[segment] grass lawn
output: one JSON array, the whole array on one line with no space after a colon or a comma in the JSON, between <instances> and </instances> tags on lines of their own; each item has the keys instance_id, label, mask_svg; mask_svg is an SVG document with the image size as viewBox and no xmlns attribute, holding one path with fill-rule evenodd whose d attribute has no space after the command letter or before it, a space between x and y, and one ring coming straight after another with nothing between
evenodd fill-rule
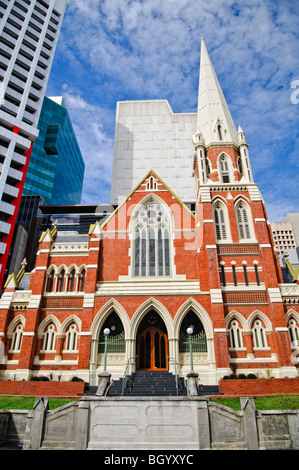
<instances>
[{"instance_id":1,"label":"grass lawn","mask_svg":"<svg viewBox=\"0 0 299 470\"><path fill-rule=\"evenodd\" d=\"M12 397L4 396L0 396L0 409L23 410L32 410L35 402L35 397L22 397L10 396ZM72 401L75 401L75 399L67 399L53 398L49 398L49 409L52 410L64 405Z\"/></svg>"},{"instance_id":2,"label":"grass lawn","mask_svg":"<svg viewBox=\"0 0 299 470\"><path fill-rule=\"evenodd\" d=\"M260 397L254 398L255 404L257 410L280 410L299 409L299 395L297 396L282 396ZM35 399L34 397L0 396L0 409L29 410L33 409ZM210 400L236 410L240 410L240 402L239 398L216 398ZM72 401L76 401L78 399L71 399L49 398L49 409L53 410L66 404Z\"/></svg>"},{"instance_id":3,"label":"grass lawn","mask_svg":"<svg viewBox=\"0 0 299 470\"><path fill-rule=\"evenodd\" d=\"M299 409L299 396L275 396L255 397L254 399L255 405L257 410L282 410ZM240 402L239 398L219 398L211 400L231 408L235 410L240 410Z\"/></svg>"}]
</instances>

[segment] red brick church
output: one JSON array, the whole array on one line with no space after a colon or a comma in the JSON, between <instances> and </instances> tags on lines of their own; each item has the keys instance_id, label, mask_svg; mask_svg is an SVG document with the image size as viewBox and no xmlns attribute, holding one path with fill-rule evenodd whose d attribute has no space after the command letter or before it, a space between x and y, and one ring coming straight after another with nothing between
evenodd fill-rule
<instances>
[{"instance_id":1,"label":"red brick church","mask_svg":"<svg viewBox=\"0 0 299 470\"><path fill-rule=\"evenodd\" d=\"M223 376L233 373L258 373L265 376L270 370L273 377L297 377L297 370L294 355L295 342L299 337L299 283L284 284L263 199L253 179L247 143L242 128L236 130L205 45L202 40L198 109L191 118L188 153L189 159L184 160L194 193L193 206L187 203L171 184L170 170L164 171L161 153L161 170L156 164L143 169L143 175L106 219L93 225L85 235L59 234L59 226L50 227L41 237L35 267L31 273L25 273L25 267L8 278L0 303L0 374L2 378L20 380L36 376L46 376L63 381L76 376L95 386L98 374L105 369L116 379L124 375L125 370L167 370L185 377L192 365L202 384L216 385ZM148 102L139 103L141 112L135 116L136 125L143 121L146 134L146 120L141 116L143 108L157 104ZM173 123L177 124L181 117L168 111ZM157 140L152 139L149 153L158 148ZM177 175L178 186L187 180ZM190 332L192 341L192 357L189 348Z\"/></svg>"}]
</instances>

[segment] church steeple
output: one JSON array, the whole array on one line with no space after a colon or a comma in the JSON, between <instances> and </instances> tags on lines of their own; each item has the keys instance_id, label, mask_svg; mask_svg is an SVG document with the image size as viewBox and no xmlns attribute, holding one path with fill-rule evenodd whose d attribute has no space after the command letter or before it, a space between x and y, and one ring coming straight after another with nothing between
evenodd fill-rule
<instances>
[{"instance_id":1,"label":"church steeple","mask_svg":"<svg viewBox=\"0 0 299 470\"><path fill-rule=\"evenodd\" d=\"M197 121L197 132L202 134L206 146L219 142L232 142L238 145L238 138L237 131L216 74L205 45L204 39L202 37L201 44L200 73L199 80L198 100Z\"/></svg>"}]
</instances>

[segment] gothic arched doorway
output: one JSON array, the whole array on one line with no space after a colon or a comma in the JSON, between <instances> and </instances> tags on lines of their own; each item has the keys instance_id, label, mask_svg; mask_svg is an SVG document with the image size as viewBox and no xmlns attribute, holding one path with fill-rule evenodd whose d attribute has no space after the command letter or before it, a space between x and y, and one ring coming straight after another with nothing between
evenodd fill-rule
<instances>
[{"instance_id":1,"label":"gothic arched doorway","mask_svg":"<svg viewBox=\"0 0 299 470\"><path fill-rule=\"evenodd\" d=\"M138 329L137 336L137 368L144 370L168 370L168 339L166 327L160 316L155 311L151 311L142 320Z\"/></svg>"}]
</instances>

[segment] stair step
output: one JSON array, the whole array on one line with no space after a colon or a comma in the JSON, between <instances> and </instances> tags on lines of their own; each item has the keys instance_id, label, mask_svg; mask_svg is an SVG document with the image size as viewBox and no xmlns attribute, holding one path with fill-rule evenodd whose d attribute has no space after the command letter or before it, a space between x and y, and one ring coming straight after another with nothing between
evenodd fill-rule
<instances>
[{"instance_id":1,"label":"stair step","mask_svg":"<svg viewBox=\"0 0 299 470\"><path fill-rule=\"evenodd\" d=\"M167 371L137 371L127 378L125 392L124 390L124 395L139 396L168 396L187 395L187 393L183 379L179 377L178 384L178 392L176 387L175 376L171 373ZM123 383L123 379L118 380L113 382L109 390L108 396L113 396L122 395Z\"/></svg>"}]
</instances>

